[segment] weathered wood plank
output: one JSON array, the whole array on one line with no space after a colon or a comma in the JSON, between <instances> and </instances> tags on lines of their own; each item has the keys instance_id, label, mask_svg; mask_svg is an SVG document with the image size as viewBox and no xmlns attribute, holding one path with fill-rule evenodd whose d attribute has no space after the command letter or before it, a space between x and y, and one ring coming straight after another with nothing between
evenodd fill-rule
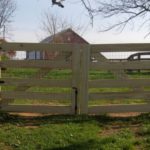
<instances>
[{"instance_id":1,"label":"weathered wood plank","mask_svg":"<svg viewBox=\"0 0 150 150\"><path fill-rule=\"evenodd\" d=\"M135 91L131 92L111 92L97 93L93 93L89 94L90 99L89 97L89 99L92 100L107 99L105 100L110 99L145 99L150 100L150 92L148 91L139 91L138 93Z\"/></svg>"},{"instance_id":2,"label":"weathered wood plank","mask_svg":"<svg viewBox=\"0 0 150 150\"><path fill-rule=\"evenodd\" d=\"M150 61L132 61L128 62L104 62L90 63L90 67L91 69L102 70L117 70L132 69L150 69Z\"/></svg>"},{"instance_id":3,"label":"weathered wood plank","mask_svg":"<svg viewBox=\"0 0 150 150\"><path fill-rule=\"evenodd\" d=\"M17 51L52 51L50 52L55 51L61 51L59 52L63 51L68 52L72 51L73 47L74 49L75 44L57 44L59 43L55 44L41 43L2 43L1 45L0 43L1 50L6 51L12 50Z\"/></svg>"},{"instance_id":4,"label":"weathered wood plank","mask_svg":"<svg viewBox=\"0 0 150 150\"><path fill-rule=\"evenodd\" d=\"M40 69L42 68L40 68L36 73L32 75L32 78L38 79L42 78L48 74L51 70L52 69L44 68Z\"/></svg>"},{"instance_id":5,"label":"weathered wood plank","mask_svg":"<svg viewBox=\"0 0 150 150\"><path fill-rule=\"evenodd\" d=\"M64 69L71 68L71 63L64 61L58 61L42 60L8 60L6 61L0 62L0 67L5 68L10 68L8 67L13 68L49 68L54 69L52 68L59 69Z\"/></svg>"},{"instance_id":6,"label":"weathered wood plank","mask_svg":"<svg viewBox=\"0 0 150 150\"><path fill-rule=\"evenodd\" d=\"M138 104L134 105L119 105L103 106L95 106L89 107L88 112L90 114L95 114L97 115L107 113L116 113L131 112L150 112L150 104Z\"/></svg>"},{"instance_id":7,"label":"weathered wood plank","mask_svg":"<svg viewBox=\"0 0 150 150\"><path fill-rule=\"evenodd\" d=\"M1 110L11 112L22 112L37 113L45 113L60 114L73 114L73 113L70 106L55 106L39 105L7 105L9 106L5 106L1 108Z\"/></svg>"},{"instance_id":8,"label":"weathered wood plank","mask_svg":"<svg viewBox=\"0 0 150 150\"><path fill-rule=\"evenodd\" d=\"M129 44L92 44L91 47L91 51L94 52L121 52L136 51L150 51L150 44L148 43L147 43L131 44L133 43Z\"/></svg>"},{"instance_id":9,"label":"weathered wood plank","mask_svg":"<svg viewBox=\"0 0 150 150\"><path fill-rule=\"evenodd\" d=\"M7 106L8 105L8 101L10 100L6 99L2 99L2 97L0 97L0 105L1 109L3 106ZM0 67L0 80L3 81L1 78L2 78L2 69ZM1 85L0 87L0 94L2 92ZM0 63L2 61L1 58L1 54L0 57Z\"/></svg>"},{"instance_id":10,"label":"weathered wood plank","mask_svg":"<svg viewBox=\"0 0 150 150\"><path fill-rule=\"evenodd\" d=\"M4 83L3 85L5 85L9 86L7 85L22 86L20 87L25 86L35 86L50 87L64 87L68 88L70 87L71 89L71 80L56 80L48 79L50 80L46 79L38 79L32 78L28 79L24 79L8 78L2 78L0 79L5 82Z\"/></svg>"},{"instance_id":11,"label":"weathered wood plank","mask_svg":"<svg viewBox=\"0 0 150 150\"><path fill-rule=\"evenodd\" d=\"M89 97L88 92L88 78L89 70L90 54L90 47L88 47L86 48L81 50L81 57L82 61L81 62L81 66L80 71L81 69L80 76L80 82L79 95L80 109L80 113L83 114L87 114L88 112L88 101Z\"/></svg>"},{"instance_id":12,"label":"weathered wood plank","mask_svg":"<svg viewBox=\"0 0 150 150\"><path fill-rule=\"evenodd\" d=\"M104 62L108 62L109 64L110 60L109 60L104 56L100 53L94 53L90 54L92 55L93 58L94 56L95 62L101 62L99 63ZM110 70L115 76L116 77L118 78L116 79L122 79L127 78L127 76L124 71L125 70Z\"/></svg>"},{"instance_id":13,"label":"weathered wood plank","mask_svg":"<svg viewBox=\"0 0 150 150\"><path fill-rule=\"evenodd\" d=\"M40 92L42 93L34 92L30 92L14 91L2 91L1 94L2 99L30 99L45 100L71 100L71 94L65 93L46 93Z\"/></svg>"},{"instance_id":14,"label":"weathered wood plank","mask_svg":"<svg viewBox=\"0 0 150 150\"><path fill-rule=\"evenodd\" d=\"M142 87L150 87L150 79L122 79L124 80L120 79L116 80L117 79L112 80L114 79L102 79L98 80L93 80L89 81L89 87L92 88L112 88L127 87L131 88Z\"/></svg>"},{"instance_id":15,"label":"weathered wood plank","mask_svg":"<svg viewBox=\"0 0 150 150\"><path fill-rule=\"evenodd\" d=\"M33 75L32 78L36 78L37 79L44 77L44 75L46 75L50 70L51 69L44 68L43 69L39 69L37 73L36 71L36 74ZM25 91L31 87L28 85L23 85L25 86L21 85L17 85L17 88L16 86L15 91ZM5 106L7 103L13 102L15 100L11 98L12 99L4 99L3 98L2 103L4 102ZM18 83L18 80L16 79L15 78L12 82L13 84L15 80L17 80ZM9 81L11 82L12 78L11 77ZM34 79L32 80L36 81Z\"/></svg>"},{"instance_id":16,"label":"weathered wood plank","mask_svg":"<svg viewBox=\"0 0 150 150\"><path fill-rule=\"evenodd\" d=\"M80 75L79 77L80 71L80 59L81 61L80 52L80 48L77 44L76 47L76 49L72 51L72 89L73 87L72 92L72 109L74 109L74 113L77 114L79 114L79 110L80 108L78 98L79 97L78 93L80 82Z\"/></svg>"}]
</instances>

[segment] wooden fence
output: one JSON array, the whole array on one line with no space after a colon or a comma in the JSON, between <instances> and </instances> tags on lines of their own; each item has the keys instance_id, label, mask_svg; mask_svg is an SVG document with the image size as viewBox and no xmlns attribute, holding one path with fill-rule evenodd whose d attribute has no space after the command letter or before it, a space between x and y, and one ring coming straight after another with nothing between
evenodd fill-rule
<instances>
[{"instance_id":1,"label":"wooden fence","mask_svg":"<svg viewBox=\"0 0 150 150\"><path fill-rule=\"evenodd\" d=\"M95 100L96 99L100 100L101 99L109 100L110 99L143 99L150 100L150 91L145 91L144 88L149 87L150 87L150 78L148 79L135 79L129 78L129 77L126 72L129 70L141 69L144 70L150 69L150 61L121 61L123 62L117 61L111 61L105 58L100 52L126 52L145 51L149 51L150 49L150 44L110 44L106 45L92 45L91 48L91 55L96 58L97 58L98 62L90 62L89 67L90 65L90 69L101 70L108 70L112 72L115 77L113 78L115 79L98 79L100 80L89 81L89 88L131 88L131 90L129 91L117 92L113 92L93 93L89 94L89 101ZM147 104L135 104L118 105L100 106L96 106L88 107L85 112L86 113L94 114L107 113L129 112L149 112L150 110L150 105L149 103Z\"/></svg>"},{"instance_id":2,"label":"wooden fence","mask_svg":"<svg viewBox=\"0 0 150 150\"><path fill-rule=\"evenodd\" d=\"M1 70L4 70L8 68L38 68L39 70L36 75L32 76L32 78L23 79L15 78L9 78L3 77L3 72L1 78L1 85L11 85L16 86L15 91L1 91L1 110L13 112L34 112L41 113L64 114L97 114L113 112L150 112L150 104L141 104L98 106L89 106L88 103L93 100L110 99L143 99L150 100L150 91L146 91L143 89L150 86L150 78L144 79L132 79L127 77L126 71L130 69L131 70L139 69L144 70L150 69L150 61L114 61L107 59L102 55L102 52L123 52L146 51L150 51L150 44L123 44L91 45L69 44L51 44L17 43L4 43L0 45L0 50L3 51L13 50L16 51L46 51L62 53L65 55L65 53L69 53L70 58L69 61L62 59L56 61L54 60L2 60L0 63ZM36 105L20 105L8 104L17 98L18 99L31 99L48 100L46 101L55 100L66 100L71 101L71 106L58 106ZM59 80L40 78L48 73L52 69L71 69L72 73L71 79ZM26 91L32 86L49 87L53 88L54 87L70 88L72 93L50 93L30 92ZM90 80L89 77L90 70L104 70L109 71L116 77L113 79L102 79ZM90 93L89 90L91 88L131 88L131 91L121 92L100 92ZM91 61L93 57L97 61Z\"/></svg>"},{"instance_id":3,"label":"wooden fence","mask_svg":"<svg viewBox=\"0 0 150 150\"><path fill-rule=\"evenodd\" d=\"M5 44L1 44L1 51L9 51L10 49L16 51L49 51L52 53L56 51L60 53L70 53L70 57L72 57L72 60L70 61L61 60L57 61L51 60L5 60L0 62L1 70L5 70L8 68L35 68L39 69L37 73L33 76L30 78L22 78L24 79L16 78L7 78L3 77L3 72L2 74L1 83L4 87L6 85L16 86L15 90L13 91L1 91L1 110L13 112L33 112L42 113L65 114L72 114L76 113L75 104L75 97L76 89L72 87L76 87L76 78L77 74L76 69L77 71L76 66L78 66L78 50L79 50L78 46L74 45L75 46L62 44L58 45L53 44L51 45L47 44L43 44L15 43L3 43ZM34 105L12 105L8 104L14 100L15 99L26 99L47 100L47 101L54 100L70 100L72 105L68 106L56 106ZM46 75L51 69L71 69L73 73L72 75L72 79L61 80L47 79L43 79L42 77ZM69 93L53 93L29 92L27 91L31 86L50 87L56 87L71 88L73 92Z\"/></svg>"}]
</instances>

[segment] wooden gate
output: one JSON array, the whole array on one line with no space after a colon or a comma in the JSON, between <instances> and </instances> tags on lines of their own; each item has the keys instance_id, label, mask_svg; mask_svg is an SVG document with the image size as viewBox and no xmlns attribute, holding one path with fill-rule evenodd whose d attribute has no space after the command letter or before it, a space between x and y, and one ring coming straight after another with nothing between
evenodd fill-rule
<instances>
[{"instance_id":1,"label":"wooden gate","mask_svg":"<svg viewBox=\"0 0 150 150\"><path fill-rule=\"evenodd\" d=\"M42 53L46 51L49 56L48 59L28 60L30 59L18 60L2 59L0 63L1 71L1 78L0 82L2 86L1 95L1 110L13 112L34 112L41 113L64 114L94 114L122 112L150 112L150 71L148 71L149 76L145 78L133 78L130 76L130 72L138 70L150 70L150 60L135 60L135 61L111 59L105 57L103 53L137 52L142 51L150 52L150 44L106 44L102 45L72 44L57 44L11 43L4 43L0 45L1 53L11 51L9 50L32 52L39 51ZM146 100L139 104L128 104L98 105L100 101L114 100L113 99L121 100L126 99L142 99ZM107 71L107 74L102 78L91 79L91 74L93 70L99 71L98 74L102 71ZM29 101L33 99L41 101L53 102L48 105L37 104L33 105L27 105L25 100ZM26 77L21 71L19 75L14 71L10 69L17 69L20 68L27 69L28 74ZM61 78L57 78L58 74L62 70L63 73ZM41 87L48 87L49 89L41 92ZM97 103L90 105L88 105L97 99ZM118 88L122 89L114 92L114 88ZM7 76L7 72L10 71L11 76ZM52 73L56 77L55 78L51 78ZM101 88L110 89L102 91ZM51 73L54 69L58 71ZM22 103L21 99L24 99L24 104ZM6 91L4 86L8 86ZM30 72L28 68L32 68ZM32 69L36 69L35 73ZM20 77L22 73L24 77ZM61 105L59 101L62 101Z\"/></svg>"},{"instance_id":2,"label":"wooden gate","mask_svg":"<svg viewBox=\"0 0 150 150\"><path fill-rule=\"evenodd\" d=\"M89 85L88 88L90 89L94 88L93 92L88 91L89 97L89 102L96 100L101 101L105 100L106 102L116 100L123 103L124 100L127 100L129 104L126 103L122 104L112 104L112 103L108 105L102 104L99 106L97 105L87 106L87 109L85 109L85 113L94 114L110 113L131 112L150 112L150 102L149 104L150 96L150 89L149 91L150 85L150 60L140 60L136 59L135 61L130 61L126 59L110 59L110 55L116 56L117 55L123 55L127 54L130 55L134 52L146 52L150 51L150 44L103 44L101 45L91 45L91 52L90 57L94 59L90 63L90 70L104 71L106 74L104 78L100 77L97 79L92 80L88 80ZM139 74L138 70L142 70L143 71ZM147 75L146 76L142 75L142 72ZM134 99L134 101L131 105L131 103ZM102 88L103 90L99 90ZM108 56L108 58L105 57Z\"/></svg>"},{"instance_id":3,"label":"wooden gate","mask_svg":"<svg viewBox=\"0 0 150 150\"><path fill-rule=\"evenodd\" d=\"M77 113L77 83L78 78L79 74L80 60L80 45L58 44L54 44L20 43L4 43L0 45L1 53L5 54L10 51L17 51L17 54L20 50L23 54L23 51L28 52L33 52L37 51L44 52L46 51L51 56L47 60L43 59L35 60L31 60L27 59L19 60L2 59L0 63L1 69L1 78L0 82L2 86L1 95L1 110L13 112L28 112L41 113L64 114L73 114ZM58 69L56 70L62 69L66 70L71 73L69 78L57 79L55 76L55 79L47 78L48 75L52 69ZM31 99L43 101L53 101L53 105L31 105L22 104L18 104L20 99L24 99L30 101ZM35 92L35 87L39 86L39 88L44 87L52 88L49 90L52 92ZM30 75L26 77L23 72L15 73L16 70L17 72L20 68L24 68ZM55 99L57 104L60 101L69 101L69 105L65 104L61 105L55 105ZM11 76L7 76L8 70L10 74L14 74ZM17 102L13 103L16 98ZM24 77L20 77L22 73ZM66 90L70 92L62 92ZM35 72L32 69L36 69ZM29 90L33 88L33 91ZM2 90L6 88L8 90ZM13 73L13 68L15 70ZM34 73L32 74L32 70ZM7 88L4 87L7 86Z\"/></svg>"}]
</instances>

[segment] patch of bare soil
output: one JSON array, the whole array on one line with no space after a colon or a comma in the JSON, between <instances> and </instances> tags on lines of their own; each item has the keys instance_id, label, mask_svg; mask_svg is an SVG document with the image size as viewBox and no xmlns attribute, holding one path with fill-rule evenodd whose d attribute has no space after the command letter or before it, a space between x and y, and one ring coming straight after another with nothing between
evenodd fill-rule
<instances>
[{"instance_id":1,"label":"patch of bare soil","mask_svg":"<svg viewBox=\"0 0 150 150\"><path fill-rule=\"evenodd\" d=\"M10 113L8 114L15 115L25 117L30 117L28 118L32 117L30 118L35 117L39 117L51 115L49 114L36 113Z\"/></svg>"},{"instance_id":2,"label":"patch of bare soil","mask_svg":"<svg viewBox=\"0 0 150 150\"><path fill-rule=\"evenodd\" d=\"M113 117L133 117L138 116L144 113L134 112L128 112L126 113L109 113L108 116ZM54 115L56 114L49 114L35 113L16 113L14 112L9 114L16 115L24 117L40 117L45 116Z\"/></svg>"},{"instance_id":3,"label":"patch of bare soil","mask_svg":"<svg viewBox=\"0 0 150 150\"><path fill-rule=\"evenodd\" d=\"M125 113L109 113L108 116L113 117L134 117L138 116L142 114L141 112L129 112ZM57 115L55 114L49 114L35 113L29 113L23 112L25 113L12 112L14 113L9 113L13 115L18 115L24 117L40 117L52 115Z\"/></svg>"},{"instance_id":4,"label":"patch of bare soil","mask_svg":"<svg viewBox=\"0 0 150 150\"><path fill-rule=\"evenodd\" d=\"M26 120L28 121L22 124L18 124L17 126L21 128L32 129L40 128L39 124L40 126L40 123L38 121L34 122L36 121Z\"/></svg>"},{"instance_id":5,"label":"patch of bare soil","mask_svg":"<svg viewBox=\"0 0 150 150\"><path fill-rule=\"evenodd\" d=\"M108 128L106 128L102 130L103 131L98 134L101 136L111 136L111 135L119 133L121 130L122 129L117 128L119 129Z\"/></svg>"},{"instance_id":6,"label":"patch of bare soil","mask_svg":"<svg viewBox=\"0 0 150 150\"><path fill-rule=\"evenodd\" d=\"M119 133L120 131L124 129L128 129L135 134L137 134L139 129L141 125L139 124L130 124L130 125L116 124L112 125L114 124L110 125L109 125L105 127L102 131L101 133L100 131L100 136L111 136L111 135Z\"/></svg>"},{"instance_id":7,"label":"patch of bare soil","mask_svg":"<svg viewBox=\"0 0 150 150\"><path fill-rule=\"evenodd\" d=\"M126 113L109 113L108 116L113 117L135 117L140 115L144 113L138 112L128 112Z\"/></svg>"},{"instance_id":8,"label":"patch of bare soil","mask_svg":"<svg viewBox=\"0 0 150 150\"><path fill-rule=\"evenodd\" d=\"M0 150L13 150L13 148L11 148L11 147L4 144L5 143L0 143Z\"/></svg>"},{"instance_id":9,"label":"patch of bare soil","mask_svg":"<svg viewBox=\"0 0 150 150\"><path fill-rule=\"evenodd\" d=\"M31 125L27 125L23 127L29 129L34 129L39 128L39 126Z\"/></svg>"}]
</instances>

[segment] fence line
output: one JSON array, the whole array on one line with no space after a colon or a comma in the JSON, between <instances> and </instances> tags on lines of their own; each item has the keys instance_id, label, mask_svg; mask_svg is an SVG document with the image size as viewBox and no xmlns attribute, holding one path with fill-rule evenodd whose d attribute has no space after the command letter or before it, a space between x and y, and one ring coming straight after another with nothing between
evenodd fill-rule
<instances>
[{"instance_id":1,"label":"fence line","mask_svg":"<svg viewBox=\"0 0 150 150\"><path fill-rule=\"evenodd\" d=\"M13 91L1 91L1 110L9 111L28 112L39 112L43 113L64 114L96 114L114 112L127 112L131 111L136 112L150 112L150 105L148 104L121 105L97 106L89 106L89 102L96 100L100 101L104 99L106 100L117 99L142 99L149 100L150 95L150 91L145 91L144 88L150 88L150 79L142 78L144 79L135 79L129 78L129 73L138 69L143 70L150 70L150 60L137 60L133 61L125 60L121 61L116 59L115 61L110 60L104 57L101 52L109 52L146 51L150 51L150 44L104 44L100 45L72 44L53 44L19 43L2 43L0 46L1 51L7 51L11 50L18 51L48 51L52 53L57 51L59 55L60 54L66 55L67 52L70 59L66 60L62 59L52 60L4 60L0 61L0 65L1 69L6 70L9 68L35 68L40 70L29 78L9 78L4 77L2 72L1 82L0 82L2 86L17 86ZM49 101L54 100L69 100L72 104L69 106L47 106L43 105L39 106L37 105L9 105L8 103L16 99L30 99L45 100ZM71 69L72 74L71 79L48 79L42 78L49 73L52 69ZM63 88L70 88L72 93L56 93L34 92L28 91L32 86L36 86L54 88L54 87ZM93 80L89 79L89 74L91 70L98 70L110 72L114 77L109 79L97 79ZM98 89L100 88L131 88L126 91L120 91L112 92L114 91L94 92L90 93L90 89Z\"/></svg>"}]
</instances>

